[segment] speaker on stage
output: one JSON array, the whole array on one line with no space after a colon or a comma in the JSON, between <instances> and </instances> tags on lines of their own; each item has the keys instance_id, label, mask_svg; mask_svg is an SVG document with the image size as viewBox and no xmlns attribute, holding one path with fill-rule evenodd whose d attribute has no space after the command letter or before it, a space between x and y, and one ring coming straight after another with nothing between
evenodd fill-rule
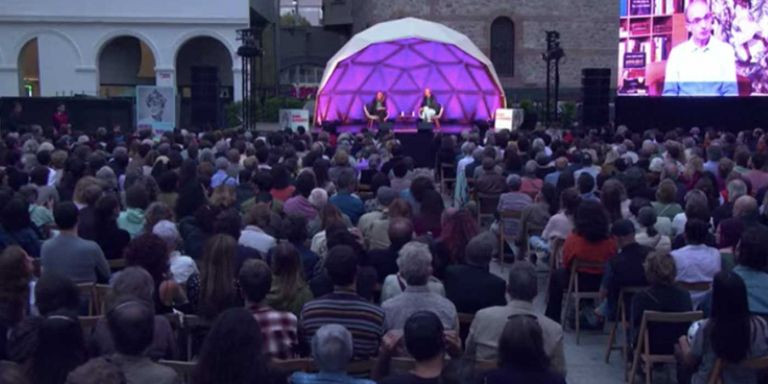
<instances>
[{"instance_id":1,"label":"speaker on stage","mask_svg":"<svg viewBox=\"0 0 768 384\"><path fill-rule=\"evenodd\" d=\"M609 68L583 68L582 73L582 121L585 126L598 126L607 124L609 121L610 86L611 76L611 72Z\"/></svg>"}]
</instances>

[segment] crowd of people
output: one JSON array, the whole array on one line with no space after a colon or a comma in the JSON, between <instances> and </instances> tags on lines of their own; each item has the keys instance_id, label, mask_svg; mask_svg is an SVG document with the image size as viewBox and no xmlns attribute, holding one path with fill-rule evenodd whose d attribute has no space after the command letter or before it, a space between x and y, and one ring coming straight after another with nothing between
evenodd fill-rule
<instances>
[{"instance_id":1,"label":"crowd of people","mask_svg":"<svg viewBox=\"0 0 768 384\"><path fill-rule=\"evenodd\" d=\"M567 368L562 320L581 316L594 328L616 318L620 291L626 287L647 287L626 301L633 345L645 311L684 312L700 308L706 317L687 338L688 327L655 328L651 350L678 355L680 383L706 383L717 359L725 362L724 383L757 383L759 373L739 368L741 362L767 354L768 276L768 139L761 130L732 133L708 129L632 132L623 127L602 130L466 131L458 135L436 134L433 144L434 167L418 168L391 131L344 133L289 131L258 134L241 131L153 133L100 129L90 134L63 132L47 137L38 126L19 132L5 132L0 144L0 352L0 383L177 383L181 378L158 360L194 359L193 383L364 383L374 380L384 383L564 383ZM581 291L600 291L600 300L578 313L563 315L563 298L574 262L593 263L577 271ZM94 298L80 292L83 284L109 284L110 293L94 328L83 331L80 321L93 307ZM193 315L199 324L187 342L177 337L170 315ZM317 372L280 372L278 361L310 356ZM542 267L550 265L546 311L535 309ZM478 196L491 196L497 215L493 223L480 223L477 212L483 208ZM346 374L349 362L375 360L376 364L366 379ZM390 369L392 357L409 357L414 365L407 373ZM493 259L512 265L504 277L490 272ZM702 292L683 289L684 283L711 286ZM491 361L496 369L476 369L484 361ZM470 324L459 322L462 314L474 316ZM510 210L520 215L500 216Z\"/></svg>"}]
</instances>

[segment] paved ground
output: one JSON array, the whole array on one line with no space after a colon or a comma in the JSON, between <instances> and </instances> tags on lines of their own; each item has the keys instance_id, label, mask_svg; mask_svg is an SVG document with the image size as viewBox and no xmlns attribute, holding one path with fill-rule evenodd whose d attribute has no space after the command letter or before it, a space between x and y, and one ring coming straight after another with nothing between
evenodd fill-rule
<instances>
[{"instance_id":1,"label":"paved ground","mask_svg":"<svg viewBox=\"0 0 768 384\"><path fill-rule=\"evenodd\" d=\"M566 329L565 350L567 369L567 383L572 384L613 384L625 382L624 377L623 362L620 356L620 351L613 351L609 364L604 361L609 329L606 325L606 330L600 334L594 331L583 332L578 346L574 331ZM536 308L543 313L545 308L548 273L542 266L539 275L539 294L534 303ZM673 383L673 374L661 369L654 371L654 384L660 384ZM505 279L508 277L502 274L497 262L492 262L491 271ZM639 376L634 383L645 383ZM509 270L507 265L505 272Z\"/></svg>"}]
</instances>

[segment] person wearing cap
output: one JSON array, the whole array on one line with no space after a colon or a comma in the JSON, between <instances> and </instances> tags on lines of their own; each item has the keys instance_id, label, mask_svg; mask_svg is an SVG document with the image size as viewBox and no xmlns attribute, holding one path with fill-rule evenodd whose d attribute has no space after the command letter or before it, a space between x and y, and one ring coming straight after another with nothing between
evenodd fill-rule
<instances>
[{"instance_id":1,"label":"person wearing cap","mask_svg":"<svg viewBox=\"0 0 768 384\"><path fill-rule=\"evenodd\" d=\"M445 358L446 353L455 359L461 355L460 342L455 332L447 331L438 316L429 311L421 310L415 312L406 319L402 331L391 331L383 338L381 351L372 377L382 384L440 383L445 381L445 368L449 364ZM389 375L390 362L403 344L408 353L415 361L414 367L410 372Z\"/></svg>"},{"instance_id":2,"label":"person wearing cap","mask_svg":"<svg viewBox=\"0 0 768 384\"><path fill-rule=\"evenodd\" d=\"M357 227L361 232L366 243L367 249L371 250L380 249L385 249L389 247L390 241L385 230L389 225L389 211L388 207L397 196L397 192L392 188L387 186L381 186L377 192L377 209L361 216L358 222Z\"/></svg>"},{"instance_id":3,"label":"person wearing cap","mask_svg":"<svg viewBox=\"0 0 768 384\"><path fill-rule=\"evenodd\" d=\"M609 319L614 320L614 313L620 290L625 287L644 286L648 284L644 274L643 264L651 249L638 243L635 238L635 225L629 220L624 219L614 222L611 231L619 248L618 254L606 264L600 294L604 304L602 314ZM630 297L625 297L626 304L629 304Z\"/></svg>"}]
</instances>

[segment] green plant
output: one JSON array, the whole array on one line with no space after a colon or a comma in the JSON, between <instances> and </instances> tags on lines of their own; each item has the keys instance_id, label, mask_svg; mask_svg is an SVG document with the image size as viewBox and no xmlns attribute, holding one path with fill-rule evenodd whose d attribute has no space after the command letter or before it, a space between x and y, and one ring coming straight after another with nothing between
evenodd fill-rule
<instances>
[{"instance_id":1,"label":"green plant","mask_svg":"<svg viewBox=\"0 0 768 384\"><path fill-rule=\"evenodd\" d=\"M243 104L241 101L233 102L225 106L226 127L234 127L239 126L243 123L242 116L242 110Z\"/></svg>"},{"instance_id":2,"label":"green plant","mask_svg":"<svg viewBox=\"0 0 768 384\"><path fill-rule=\"evenodd\" d=\"M273 122L279 122L279 109L298 109L302 108L304 104L303 100L287 97L273 97L267 99L262 110L263 113L259 115L260 121Z\"/></svg>"},{"instance_id":3,"label":"green plant","mask_svg":"<svg viewBox=\"0 0 768 384\"><path fill-rule=\"evenodd\" d=\"M572 102L567 102L562 104L562 107L559 115L560 119L559 118L560 122L563 127L569 127L575 121L576 117L576 104Z\"/></svg>"},{"instance_id":4,"label":"green plant","mask_svg":"<svg viewBox=\"0 0 768 384\"><path fill-rule=\"evenodd\" d=\"M303 27L309 27L310 23L307 19L300 15L296 19L296 16L292 13L289 13L281 15L280 20L280 25L283 27L292 27L296 26Z\"/></svg>"}]
</instances>

